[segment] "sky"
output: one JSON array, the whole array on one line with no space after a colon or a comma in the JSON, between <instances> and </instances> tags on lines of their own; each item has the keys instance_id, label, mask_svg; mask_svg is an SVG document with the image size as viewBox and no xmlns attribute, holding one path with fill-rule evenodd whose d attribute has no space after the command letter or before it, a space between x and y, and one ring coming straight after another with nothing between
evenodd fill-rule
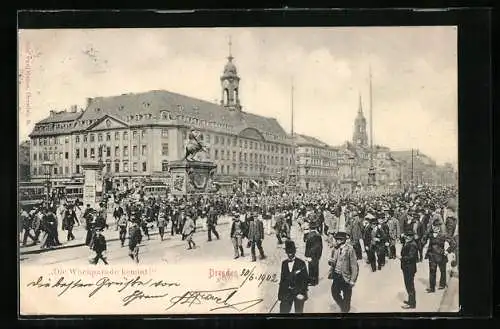
<instances>
[{"instance_id":1,"label":"sky","mask_svg":"<svg viewBox=\"0 0 500 329\"><path fill-rule=\"evenodd\" d=\"M220 77L227 59L231 38L231 50L240 78L240 99L244 111L276 118L288 133L291 128L291 105L293 85L294 132L314 136L334 146L351 139L360 96L366 119L370 120L370 70L372 86L373 143L397 150L416 148L439 163L450 162L456 167L458 156L457 59L457 27L341 27L301 28L245 28L91 29L19 30L19 139L27 139L36 122L48 116L50 111L69 109L72 104L84 107L86 98L162 89L210 101L219 101L221 96Z\"/></svg>"}]
</instances>

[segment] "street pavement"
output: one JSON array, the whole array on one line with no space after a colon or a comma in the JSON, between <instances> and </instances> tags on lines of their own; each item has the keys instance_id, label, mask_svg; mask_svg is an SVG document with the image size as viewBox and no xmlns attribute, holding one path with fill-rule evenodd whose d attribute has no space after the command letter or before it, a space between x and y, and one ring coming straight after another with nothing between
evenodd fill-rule
<instances>
[{"instance_id":1,"label":"street pavement","mask_svg":"<svg viewBox=\"0 0 500 329\"><path fill-rule=\"evenodd\" d=\"M353 289L351 312L375 313L384 312L437 312L440 308L444 290L438 290L431 294L424 292L428 285L428 261L419 263L415 279L417 302L417 308L413 310L405 310L401 308L407 297L400 268L399 259L388 261L381 271L372 272L364 259L359 261L360 269L358 280ZM200 220L194 238L198 248L186 251L186 242L181 240L180 235L170 236L168 227L165 241L161 241L156 228L152 230L151 241L144 237L140 249L140 265L175 264L188 264L201 261L228 262L251 268L255 263L251 263L250 250L245 247L245 256L233 261L233 250L229 235L229 218L221 218L217 229L222 239L218 240L213 236L211 242L207 242L207 233ZM21 264L40 265L87 266L90 252L87 246L81 246L85 236L85 230L81 226L75 228L76 240L67 243L64 235L60 235L60 239L65 245L61 248L38 253L39 246L21 248ZM325 240L323 254L320 263L320 280L318 285L309 289L309 298L304 307L304 313L338 313L339 309L330 295L331 280L327 279L330 250ZM263 247L267 256L265 260L256 260L260 265L264 265L268 273L280 274L281 261L286 257L283 246L279 246L274 235L267 235L263 242ZM107 254L110 265L129 265L133 262L128 255L128 246L121 247L117 231L111 226L104 234L108 242ZM278 287L267 285L261 291L265 301L262 306L262 312L279 313L279 305L275 304ZM291 234L298 247L297 257L303 259L304 245L301 232L293 225Z\"/></svg>"}]
</instances>

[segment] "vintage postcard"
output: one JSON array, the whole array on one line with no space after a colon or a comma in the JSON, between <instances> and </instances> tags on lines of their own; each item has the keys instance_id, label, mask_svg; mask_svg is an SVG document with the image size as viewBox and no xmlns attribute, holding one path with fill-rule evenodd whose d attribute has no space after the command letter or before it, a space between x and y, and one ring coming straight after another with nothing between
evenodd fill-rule
<instances>
[{"instance_id":1,"label":"vintage postcard","mask_svg":"<svg viewBox=\"0 0 500 329\"><path fill-rule=\"evenodd\" d=\"M18 30L19 104L19 311L21 315L113 315L333 313L455 312L459 310L457 139L457 27L408 27L62 29Z\"/></svg>"}]
</instances>

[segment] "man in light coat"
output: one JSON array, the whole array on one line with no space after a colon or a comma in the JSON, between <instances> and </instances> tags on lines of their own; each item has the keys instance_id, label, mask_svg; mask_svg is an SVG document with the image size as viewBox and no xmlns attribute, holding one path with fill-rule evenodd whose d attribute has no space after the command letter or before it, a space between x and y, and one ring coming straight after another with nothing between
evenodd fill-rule
<instances>
[{"instance_id":1,"label":"man in light coat","mask_svg":"<svg viewBox=\"0 0 500 329\"><path fill-rule=\"evenodd\" d=\"M352 289L356 283L359 271L359 267L357 261L355 252L351 244L346 243L348 233L340 231L335 235L336 245L332 252L331 257L328 262L330 266L329 278L332 279L331 293L334 300L338 305L342 313L348 313L351 308L351 303Z\"/></svg>"}]
</instances>

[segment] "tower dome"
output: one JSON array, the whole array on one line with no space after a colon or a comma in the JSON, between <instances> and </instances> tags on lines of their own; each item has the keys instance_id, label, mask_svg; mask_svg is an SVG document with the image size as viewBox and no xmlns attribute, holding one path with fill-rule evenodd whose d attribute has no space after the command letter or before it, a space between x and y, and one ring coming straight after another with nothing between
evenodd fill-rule
<instances>
[{"instance_id":1,"label":"tower dome","mask_svg":"<svg viewBox=\"0 0 500 329\"><path fill-rule=\"evenodd\" d=\"M223 76L221 77L237 77L237 69L234 63L232 62L233 58L232 56L228 56L228 61L224 67Z\"/></svg>"},{"instance_id":2,"label":"tower dome","mask_svg":"<svg viewBox=\"0 0 500 329\"><path fill-rule=\"evenodd\" d=\"M229 39L229 50L228 61L224 67L223 75L220 78L222 90L221 105L222 105L230 110L241 110L239 95L239 86L240 78L237 73L237 69L233 61L233 57L231 53L231 42Z\"/></svg>"}]
</instances>

